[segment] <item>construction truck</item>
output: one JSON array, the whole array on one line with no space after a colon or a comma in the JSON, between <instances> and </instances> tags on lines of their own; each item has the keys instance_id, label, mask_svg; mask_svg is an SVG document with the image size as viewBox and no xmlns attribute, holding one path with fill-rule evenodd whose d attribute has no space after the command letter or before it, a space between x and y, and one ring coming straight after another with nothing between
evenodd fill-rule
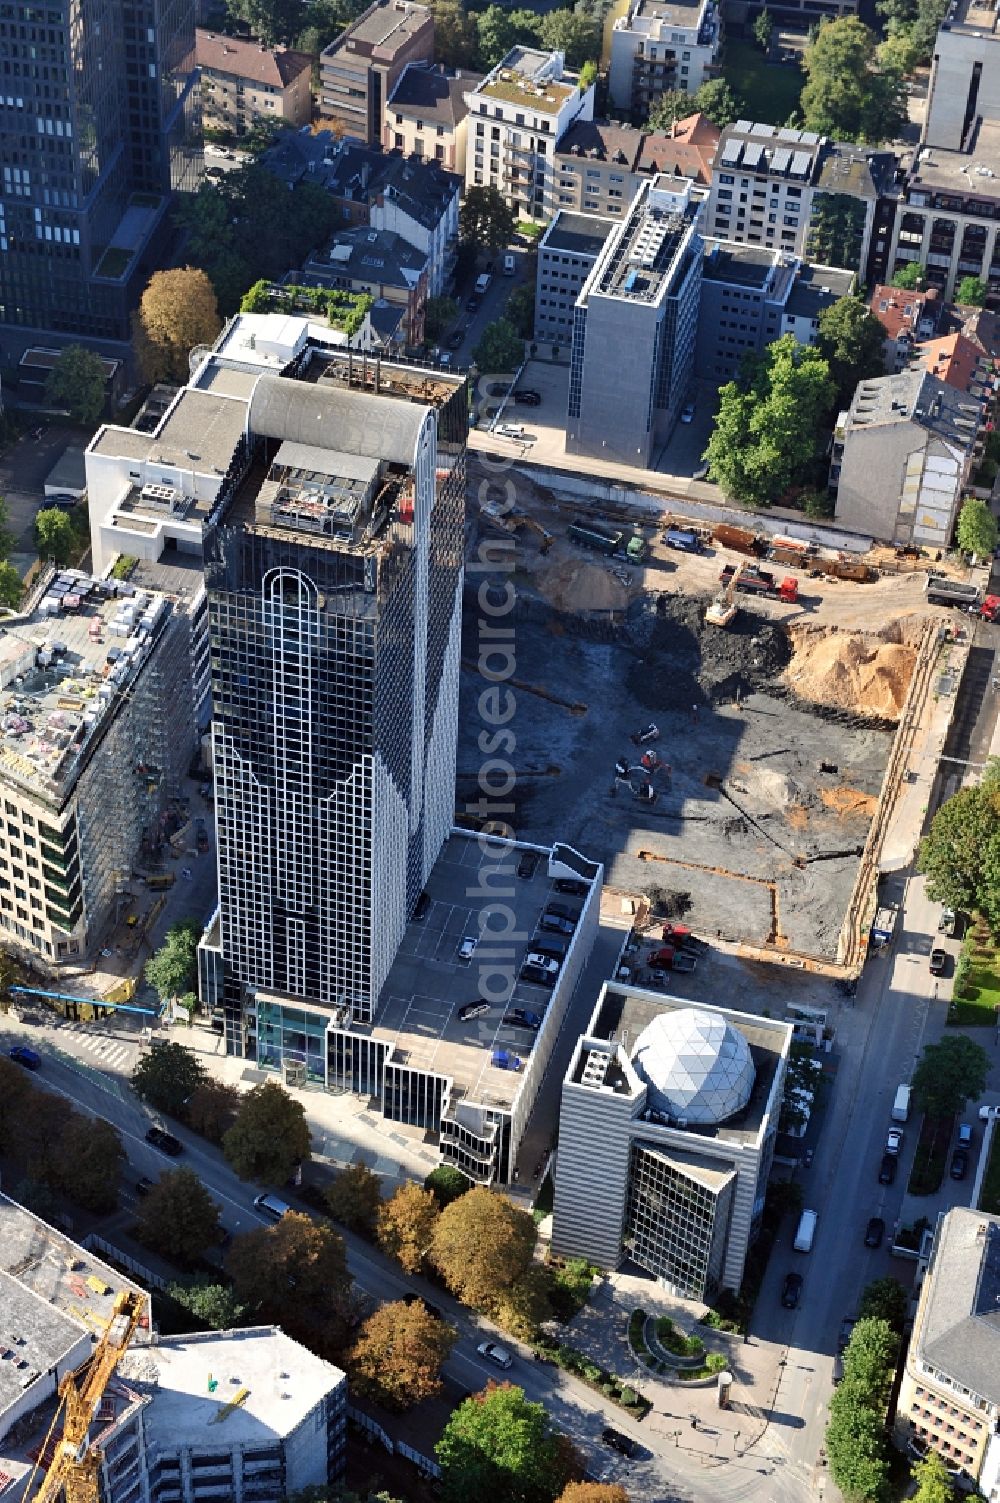
<instances>
[{"instance_id":1,"label":"construction truck","mask_svg":"<svg viewBox=\"0 0 1000 1503\"><path fill-rule=\"evenodd\" d=\"M862 583L869 583L878 580L878 570L858 560L842 557L837 559L821 561L820 567L825 576Z\"/></svg>"},{"instance_id":2,"label":"construction truck","mask_svg":"<svg viewBox=\"0 0 1000 1503\"><path fill-rule=\"evenodd\" d=\"M670 528L662 536L663 543L674 550L692 553L698 553L702 551L701 540L696 532L684 529Z\"/></svg>"},{"instance_id":3,"label":"construction truck","mask_svg":"<svg viewBox=\"0 0 1000 1503\"><path fill-rule=\"evenodd\" d=\"M715 597L706 610L706 623L722 628L728 627L739 611L735 597L745 565L741 562L734 570L730 565L723 590Z\"/></svg>"},{"instance_id":4,"label":"construction truck","mask_svg":"<svg viewBox=\"0 0 1000 1503\"><path fill-rule=\"evenodd\" d=\"M1000 619L1000 596L994 595L987 595L983 602L979 612L981 618L985 621L992 623Z\"/></svg>"},{"instance_id":5,"label":"construction truck","mask_svg":"<svg viewBox=\"0 0 1000 1503\"><path fill-rule=\"evenodd\" d=\"M635 563L643 562L649 551L647 541L637 530L629 540L626 549L626 556L629 561Z\"/></svg>"},{"instance_id":6,"label":"construction truck","mask_svg":"<svg viewBox=\"0 0 1000 1503\"><path fill-rule=\"evenodd\" d=\"M796 603L798 599L798 581L793 575L778 580L771 572L754 565L726 565L719 576L723 585L727 585L731 578L735 578L735 587L738 591L779 599L786 603Z\"/></svg>"},{"instance_id":7,"label":"construction truck","mask_svg":"<svg viewBox=\"0 0 1000 1503\"><path fill-rule=\"evenodd\" d=\"M693 971L696 964L696 956L690 952L678 949L671 945L667 945L654 951L649 958L649 965L651 969L664 969L680 973Z\"/></svg>"},{"instance_id":8,"label":"construction truck","mask_svg":"<svg viewBox=\"0 0 1000 1503\"><path fill-rule=\"evenodd\" d=\"M597 524L589 522L576 522L568 528L569 540L581 546L612 556L622 548L624 537L622 532L603 528Z\"/></svg>"},{"instance_id":9,"label":"construction truck","mask_svg":"<svg viewBox=\"0 0 1000 1503\"><path fill-rule=\"evenodd\" d=\"M928 603L955 606L979 610L981 606L981 593L977 585L940 576L928 575L925 582L925 590Z\"/></svg>"},{"instance_id":10,"label":"construction truck","mask_svg":"<svg viewBox=\"0 0 1000 1503\"><path fill-rule=\"evenodd\" d=\"M717 524L712 531L712 537L721 546L752 556L761 556L766 550L766 541L756 532L728 524Z\"/></svg>"},{"instance_id":11,"label":"construction truck","mask_svg":"<svg viewBox=\"0 0 1000 1503\"><path fill-rule=\"evenodd\" d=\"M787 566L807 567L810 559L817 551L815 544L784 537L775 537L768 548L767 555L768 561Z\"/></svg>"}]
</instances>

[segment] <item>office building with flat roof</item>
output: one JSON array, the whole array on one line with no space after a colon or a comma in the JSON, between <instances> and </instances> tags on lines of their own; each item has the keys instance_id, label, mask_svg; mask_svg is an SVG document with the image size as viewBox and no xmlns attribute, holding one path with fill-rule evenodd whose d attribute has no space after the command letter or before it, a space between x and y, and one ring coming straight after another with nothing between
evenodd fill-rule
<instances>
[{"instance_id":1,"label":"office building with flat roof","mask_svg":"<svg viewBox=\"0 0 1000 1503\"><path fill-rule=\"evenodd\" d=\"M895 1413L896 1440L916 1459L934 1449L963 1491L975 1489L991 1503L1000 1499L1000 1332L996 1320L1000 1302L1000 1218L965 1207L956 1207L938 1217L905 1361Z\"/></svg>"},{"instance_id":2,"label":"office building with flat roof","mask_svg":"<svg viewBox=\"0 0 1000 1503\"><path fill-rule=\"evenodd\" d=\"M626 220L613 229L581 290L574 309L566 439L566 454L580 454L649 469L673 429L692 381L703 258L697 204L690 183L660 178L641 187Z\"/></svg>"},{"instance_id":3,"label":"office building with flat roof","mask_svg":"<svg viewBox=\"0 0 1000 1503\"><path fill-rule=\"evenodd\" d=\"M129 314L169 245L168 216L173 191L197 186L202 164L194 47L194 0L144 0L137 4L101 0L84 13L69 7L15 7L0 22L6 70L0 106L0 323L113 340L129 339Z\"/></svg>"},{"instance_id":4,"label":"office building with flat roof","mask_svg":"<svg viewBox=\"0 0 1000 1503\"><path fill-rule=\"evenodd\" d=\"M516 46L466 96L468 110L465 190L475 186L493 187L502 195L516 217L539 221L551 218L557 205L555 159L557 144L574 121L593 119L594 84L581 88L578 76L565 70L564 53Z\"/></svg>"},{"instance_id":5,"label":"office building with flat roof","mask_svg":"<svg viewBox=\"0 0 1000 1503\"><path fill-rule=\"evenodd\" d=\"M702 83L715 76L723 32L721 9L713 0L631 0L624 15L619 16L612 25L608 82L609 98L614 109L643 123L664 93L677 90L694 95Z\"/></svg>"},{"instance_id":6,"label":"office building with flat roof","mask_svg":"<svg viewBox=\"0 0 1000 1503\"><path fill-rule=\"evenodd\" d=\"M969 149L977 121L1000 122L1000 26L997 9L986 0L950 0L935 41L922 139L922 145L963 152Z\"/></svg>"},{"instance_id":7,"label":"office building with flat roof","mask_svg":"<svg viewBox=\"0 0 1000 1503\"><path fill-rule=\"evenodd\" d=\"M636 1264L681 1297L709 1301L721 1288L740 1289L749 1247L757 1231L773 1156L792 1032L792 1025L610 982L604 986L587 1029L575 1047L564 1081L560 1109L552 1246L557 1255L582 1257L612 1270L626 1261Z\"/></svg>"},{"instance_id":8,"label":"office building with flat roof","mask_svg":"<svg viewBox=\"0 0 1000 1503\"><path fill-rule=\"evenodd\" d=\"M547 341L568 350L571 344L575 303L613 226L613 221L597 216L560 210L547 228L538 245L536 283L534 335L535 341Z\"/></svg>"},{"instance_id":9,"label":"office building with flat roof","mask_svg":"<svg viewBox=\"0 0 1000 1503\"><path fill-rule=\"evenodd\" d=\"M432 12L425 6L406 0L376 0L320 54L319 114L337 134L349 136L368 145L378 145L382 138L385 105L407 65L417 62L431 64L434 53L434 24Z\"/></svg>"}]
</instances>

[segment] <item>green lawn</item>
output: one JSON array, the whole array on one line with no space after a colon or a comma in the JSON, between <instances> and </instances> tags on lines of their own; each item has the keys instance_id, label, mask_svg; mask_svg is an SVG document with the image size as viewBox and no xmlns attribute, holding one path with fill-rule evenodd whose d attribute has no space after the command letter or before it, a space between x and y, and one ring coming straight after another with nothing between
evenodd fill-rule
<instances>
[{"instance_id":1,"label":"green lawn","mask_svg":"<svg viewBox=\"0 0 1000 1503\"><path fill-rule=\"evenodd\" d=\"M978 1209L992 1215L1000 1214L1000 1135L994 1129L989 1160L983 1178Z\"/></svg>"},{"instance_id":2,"label":"green lawn","mask_svg":"<svg viewBox=\"0 0 1000 1503\"><path fill-rule=\"evenodd\" d=\"M971 964L967 979L960 996L955 992L949 1010L948 1023L959 1026L993 1026L997 1020L996 1008L1000 1005L1000 954L985 925L979 922L966 938L962 951L969 955Z\"/></svg>"},{"instance_id":3,"label":"green lawn","mask_svg":"<svg viewBox=\"0 0 1000 1503\"><path fill-rule=\"evenodd\" d=\"M768 63L758 47L749 42L732 39L725 42L723 75L745 105L745 117L751 120L783 126L798 104L805 76L791 63Z\"/></svg>"}]
</instances>

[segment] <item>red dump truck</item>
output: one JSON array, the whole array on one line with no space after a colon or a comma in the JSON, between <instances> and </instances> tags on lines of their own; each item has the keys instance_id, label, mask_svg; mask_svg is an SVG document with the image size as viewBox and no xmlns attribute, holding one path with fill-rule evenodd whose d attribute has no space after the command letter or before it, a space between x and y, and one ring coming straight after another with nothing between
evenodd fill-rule
<instances>
[{"instance_id":1,"label":"red dump truck","mask_svg":"<svg viewBox=\"0 0 1000 1503\"><path fill-rule=\"evenodd\" d=\"M798 580L790 576L778 580L771 572L755 566L744 566L737 583L736 589L741 592L779 599L787 603L796 603L798 599ZM735 571L734 566L726 565L720 575L720 581L723 585L727 584Z\"/></svg>"},{"instance_id":2,"label":"red dump truck","mask_svg":"<svg viewBox=\"0 0 1000 1503\"><path fill-rule=\"evenodd\" d=\"M989 622L995 622L1000 621L1000 596L994 595L987 595L984 600L979 613L982 619Z\"/></svg>"}]
</instances>

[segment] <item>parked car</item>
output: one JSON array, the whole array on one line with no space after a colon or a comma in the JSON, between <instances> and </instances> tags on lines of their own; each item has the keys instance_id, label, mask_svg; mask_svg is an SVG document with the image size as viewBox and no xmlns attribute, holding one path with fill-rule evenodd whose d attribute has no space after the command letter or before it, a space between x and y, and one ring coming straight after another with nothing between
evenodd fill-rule
<instances>
[{"instance_id":1,"label":"parked car","mask_svg":"<svg viewBox=\"0 0 1000 1503\"><path fill-rule=\"evenodd\" d=\"M901 1151L904 1135L903 1130L893 1127L888 1132L885 1147L885 1153L893 1155L898 1155Z\"/></svg>"},{"instance_id":2,"label":"parked car","mask_svg":"<svg viewBox=\"0 0 1000 1503\"><path fill-rule=\"evenodd\" d=\"M531 957L522 964L519 975L521 980L530 984L550 988L554 986L558 971L556 963L540 956Z\"/></svg>"},{"instance_id":3,"label":"parked car","mask_svg":"<svg viewBox=\"0 0 1000 1503\"><path fill-rule=\"evenodd\" d=\"M603 1427L601 1435L602 1443L627 1458L632 1458L636 1456L641 1448L628 1436L612 1427Z\"/></svg>"},{"instance_id":4,"label":"parked car","mask_svg":"<svg viewBox=\"0 0 1000 1503\"><path fill-rule=\"evenodd\" d=\"M590 890L589 885L582 881L574 879L566 879L560 878L555 881L554 888L559 893L573 896L586 897Z\"/></svg>"},{"instance_id":5,"label":"parked car","mask_svg":"<svg viewBox=\"0 0 1000 1503\"><path fill-rule=\"evenodd\" d=\"M456 351L461 347L466 333L460 329L456 329L449 334L445 342L447 350Z\"/></svg>"},{"instance_id":6,"label":"parked car","mask_svg":"<svg viewBox=\"0 0 1000 1503\"><path fill-rule=\"evenodd\" d=\"M932 975L940 976L944 973L947 963L947 952L940 948L936 947L931 950L929 958L929 970Z\"/></svg>"},{"instance_id":7,"label":"parked car","mask_svg":"<svg viewBox=\"0 0 1000 1503\"><path fill-rule=\"evenodd\" d=\"M530 880L537 868L540 858L536 852L526 851L521 855L517 867L517 877Z\"/></svg>"},{"instance_id":8,"label":"parked car","mask_svg":"<svg viewBox=\"0 0 1000 1503\"><path fill-rule=\"evenodd\" d=\"M876 1248L880 1246L883 1240L885 1229L885 1224L883 1219L879 1217L871 1217L868 1221L864 1239L865 1247Z\"/></svg>"},{"instance_id":9,"label":"parked car","mask_svg":"<svg viewBox=\"0 0 1000 1503\"><path fill-rule=\"evenodd\" d=\"M968 1148L972 1146L973 1140L973 1128L971 1124L967 1123L960 1123L958 1128L957 1141L958 1146L964 1148Z\"/></svg>"},{"instance_id":10,"label":"parked car","mask_svg":"<svg viewBox=\"0 0 1000 1503\"><path fill-rule=\"evenodd\" d=\"M781 1303L784 1308L793 1309L798 1307L803 1283L802 1275L795 1272L789 1272L785 1277L782 1288L781 1297Z\"/></svg>"},{"instance_id":11,"label":"parked car","mask_svg":"<svg viewBox=\"0 0 1000 1503\"><path fill-rule=\"evenodd\" d=\"M540 1015L532 1011L521 1008L514 1008L505 1014L504 1021L505 1025L519 1027L537 1031L541 1025L542 1019Z\"/></svg>"},{"instance_id":12,"label":"parked car","mask_svg":"<svg viewBox=\"0 0 1000 1503\"><path fill-rule=\"evenodd\" d=\"M515 390L515 402L519 404L531 406L537 406L541 404L541 394L535 390L531 389Z\"/></svg>"},{"instance_id":13,"label":"parked car","mask_svg":"<svg viewBox=\"0 0 1000 1503\"><path fill-rule=\"evenodd\" d=\"M473 315L481 307L481 300L478 295L474 294L467 299L465 306L466 311Z\"/></svg>"},{"instance_id":14,"label":"parked car","mask_svg":"<svg viewBox=\"0 0 1000 1503\"><path fill-rule=\"evenodd\" d=\"M154 1181L143 1175L136 1183L135 1188L136 1192L139 1197L144 1197L148 1195L154 1187Z\"/></svg>"},{"instance_id":15,"label":"parked car","mask_svg":"<svg viewBox=\"0 0 1000 1503\"><path fill-rule=\"evenodd\" d=\"M949 1172L951 1178L955 1180L963 1180L966 1174L968 1165L968 1154L966 1150L961 1148L956 1148L952 1154Z\"/></svg>"},{"instance_id":16,"label":"parked car","mask_svg":"<svg viewBox=\"0 0 1000 1503\"><path fill-rule=\"evenodd\" d=\"M422 890L415 904L412 916L414 921L422 921L431 905L431 898L429 894L426 890Z\"/></svg>"},{"instance_id":17,"label":"parked car","mask_svg":"<svg viewBox=\"0 0 1000 1503\"><path fill-rule=\"evenodd\" d=\"M41 1066L41 1055L27 1046L21 1045L15 1045L9 1051L10 1059L28 1069L36 1072Z\"/></svg>"},{"instance_id":18,"label":"parked car","mask_svg":"<svg viewBox=\"0 0 1000 1503\"><path fill-rule=\"evenodd\" d=\"M950 937L954 935L955 931L957 918L955 910L947 906L942 908L938 923L938 931Z\"/></svg>"},{"instance_id":19,"label":"parked car","mask_svg":"<svg viewBox=\"0 0 1000 1503\"><path fill-rule=\"evenodd\" d=\"M575 924L569 920L546 909L539 922L539 929L548 932L571 936L575 930Z\"/></svg>"},{"instance_id":20,"label":"parked car","mask_svg":"<svg viewBox=\"0 0 1000 1503\"><path fill-rule=\"evenodd\" d=\"M695 404L693 401L687 403L682 410L680 416L680 420L682 424L689 424L693 422L695 414Z\"/></svg>"},{"instance_id":21,"label":"parked car","mask_svg":"<svg viewBox=\"0 0 1000 1503\"><path fill-rule=\"evenodd\" d=\"M171 1157L176 1157L183 1153L183 1145L174 1135L154 1125L145 1134L146 1141L163 1153Z\"/></svg>"},{"instance_id":22,"label":"parked car","mask_svg":"<svg viewBox=\"0 0 1000 1503\"><path fill-rule=\"evenodd\" d=\"M505 1369L509 1369L512 1365L513 1358L509 1350L494 1341L484 1341L477 1345L476 1350L479 1355Z\"/></svg>"},{"instance_id":23,"label":"parked car","mask_svg":"<svg viewBox=\"0 0 1000 1503\"><path fill-rule=\"evenodd\" d=\"M470 961L477 947L478 941L478 936L464 936L457 949L457 954L459 959L466 962Z\"/></svg>"},{"instance_id":24,"label":"parked car","mask_svg":"<svg viewBox=\"0 0 1000 1503\"><path fill-rule=\"evenodd\" d=\"M894 1181L897 1169L897 1158L891 1154L885 1153L882 1157L878 1178L880 1184L891 1185Z\"/></svg>"},{"instance_id":25,"label":"parked car","mask_svg":"<svg viewBox=\"0 0 1000 1503\"><path fill-rule=\"evenodd\" d=\"M486 1015L491 1010L488 1002L481 998L476 1001L465 1004L457 1010L457 1016L460 1021L465 1021Z\"/></svg>"}]
</instances>

